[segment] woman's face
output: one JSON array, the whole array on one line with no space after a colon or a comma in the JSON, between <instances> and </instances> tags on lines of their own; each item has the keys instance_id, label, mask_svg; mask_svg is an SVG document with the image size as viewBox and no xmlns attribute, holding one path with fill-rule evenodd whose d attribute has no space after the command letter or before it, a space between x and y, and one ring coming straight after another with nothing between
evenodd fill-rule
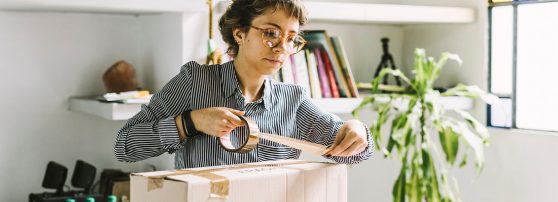
<instances>
[{"instance_id":1,"label":"woman's face","mask_svg":"<svg viewBox=\"0 0 558 202\"><path fill-rule=\"evenodd\" d=\"M241 57L248 65L253 67L260 75L268 75L276 73L281 67L284 62L291 62L288 59L290 54L288 46L285 42L287 40L285 36L296 36L299 32L299 23L298 19L288 16L283 10L274 11L268 11L252 20L252 26L246 34L239 31L235 31L235 36L242 44L239 49L237 57ZM277 45L270 47L269 43L264 43L262 29L275 29L280 30L282 36ZM243 37L239 40L238 36Z\"/></svg>"}]
</instances>

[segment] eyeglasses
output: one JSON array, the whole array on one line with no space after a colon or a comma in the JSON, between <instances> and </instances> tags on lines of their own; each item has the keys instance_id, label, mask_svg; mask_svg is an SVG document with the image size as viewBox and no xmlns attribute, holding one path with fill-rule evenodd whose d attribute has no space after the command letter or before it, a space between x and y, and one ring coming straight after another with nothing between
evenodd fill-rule
<instances>
[{"instance_id":1,"label":"eyeglasses","mask_svg":"<svg viewBox=\"0 0 558 202\"><path fill-rule=\"evenodd\" d=\"M285 36L283 35L282 31L276 28L267 28L265 29L253 26L250 27L253 28L261 32L262 32L262 36L263 42L265 47L273 48L277 46L282 41L287 44L286 52L289 54L295 54L302 50L302 49L307 42L303 37L297 34L289 34Z\"/></svg>"}]
</instances>

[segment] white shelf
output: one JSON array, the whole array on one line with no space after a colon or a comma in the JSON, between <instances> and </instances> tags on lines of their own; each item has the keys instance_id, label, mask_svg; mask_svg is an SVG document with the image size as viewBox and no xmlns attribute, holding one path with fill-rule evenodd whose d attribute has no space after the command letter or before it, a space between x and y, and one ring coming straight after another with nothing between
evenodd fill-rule
<instances>
[{"instance_id":1,"label":"white shelf","mask_svg":"<svg viewBox=\"0 0 558 202\"><path fill-rule=\"evenodd\" d=\"M202 0L0 0L0 10L33 11L45 11L68 12L81 12L104 13L144 14L157 13L180 12L193 12L206 11L208 8L206 1ZM214 4L217 4L218 0L214 0Z\"/></svg>"},{"instance_id":2,"label":"white shelf","mask_svg":"<svg viewBox=\"0 0 558 202\"><path fill-rule=\"evenodd\" d=\"M313 99L313 101L318 107L327 112L337 114L347 114L351 113L353 109L354 109L361 103L363 98L348 98L334 99L329 98L325 99ZM440 101L446 109L463 109L465 110L472 109L474 105L474 101L471 99L462 97L454 96L449 97L441 97Z\"/></svg>"},{"instance_id":3,"label":"white shelf","mask_svg":"<svg viewBox=\"0 0 558 202\"><path fill-rule=\"evenodd\" d=\"M69 107L70 111L80 112L97 116L107 119L112 120L126 120L130 118L136 114L141 110L141 104L130 104L108 103L103 103L96 100L92 98L85 98L73 97L69 99Z\"/></svg>"},{"instance_id":4,"label":"white shelf","mask_svg":"<svg viewBox=\"0 0 558 202\"><path fill-rule=\"evenodd\" d=\"M133 116L141 110L141 104L130 104L108 103L103 103L91 98L72 97L69 101L70 105L69 110L79 112L95 115L110 120L127 120ZM348 114L361 103L362 98L348 98L334 99L328 98L326 99L313 99L313 102L321 109L328 113L341 114ZM473 100L468 98L458 97L442 97L441 101L447 109L455 108L464 109L469 109L473 108Z\"/></svg>"},{"instance_id":5,"label":"white shelf","mask_svg":"<svg viewBox=\"0 0 558 202\"><path fill-rule=\"evenodd\" d=\"M431 23L470 23L475 21L475 12L474 8L454 7L428 6L405 5L389 4L344 3L330 2L319 2L307 1L305 4L309 12L309 18L314 20L341 21L373 23L408 24Z\"/></svg>"}]
</instances>

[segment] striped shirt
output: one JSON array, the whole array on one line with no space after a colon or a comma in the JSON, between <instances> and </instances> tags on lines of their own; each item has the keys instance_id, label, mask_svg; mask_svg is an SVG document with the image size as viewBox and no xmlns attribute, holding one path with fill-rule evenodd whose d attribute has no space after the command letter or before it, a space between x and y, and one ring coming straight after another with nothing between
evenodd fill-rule
<instances>
[{"instance_id":1,"label":"striped shirt","mask_svg":"<svg viewBox=\"0 0 558 202\"><path fill-rule=\"evenodd\" d=\"M337 116L325 113L312 103L305 89L298 85L279 83L266 79L263 85L263 96L258 100L247 104L241 93L233 62L232 61L219 65L201 65L195 62L189 62L182 66L180 72L166 84L160 92L154 94L149 104L143 105L140 112L127 121L123 128L118 132L115 145L115 155L118 161L133 162L157 156L166 152L175 154L175 169L200 167L284 159L297 159L302 151L281 144L261 139L256 148L248 153L243 154L229 152L221 148L216 137L208 135L200 135L180 141L174 117L187 110L195 110L213 107L226 107L245 111L245 116L255 121L262 132L281 135L329 146L333 143L337 132L344 123ZM374 150L374 143L367 127L367 135L368 145L365 151L350 157L327 157L337 162L349 164L358 163L369 158ZM239 130L234 129L231 135L231 140Z\"/></svg>"}]
</instances>

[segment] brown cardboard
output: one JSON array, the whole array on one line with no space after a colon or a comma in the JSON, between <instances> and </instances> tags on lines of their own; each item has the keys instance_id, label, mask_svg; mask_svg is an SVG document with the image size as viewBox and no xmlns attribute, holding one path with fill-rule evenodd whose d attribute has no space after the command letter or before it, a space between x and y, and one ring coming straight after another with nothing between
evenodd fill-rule
<instances>
[{"instance_id":1,"label":"brown cardboard","mask_svg":"<svg viewBox=\"0 0 558 202\"><path fill-rule=\"evenodd\" d=\"M199 201L240 202L292 202L347 202L347 172L346 165L340 164L294 160L282 160L236 165L200 168L172 171L161 171L142 173L135 173L131 175L131 197L134 202L155 202L159 201L172 202L195 202ZM227 195L221 197L211 193L212 183L218 187L225 189ZM159 181L150 178L161 175L167 175ZM212 181L208 177L220 176ZM178 172L189 173L177 175ZM216 192L222 193L223 189Z\"/></svg>"},{"instance_id":2,"label":"brown cardboard","mask_svg":"<svg viewBox=\"0 0 558 202\"><path fill-rule=\"evenodd\" d=\"M120 181L114 182L111 194L116 196L118 198L122 198L122 196L125 196L130 197L130 181L126 180L127 181Z\"/></svg>"}]
</instances>

